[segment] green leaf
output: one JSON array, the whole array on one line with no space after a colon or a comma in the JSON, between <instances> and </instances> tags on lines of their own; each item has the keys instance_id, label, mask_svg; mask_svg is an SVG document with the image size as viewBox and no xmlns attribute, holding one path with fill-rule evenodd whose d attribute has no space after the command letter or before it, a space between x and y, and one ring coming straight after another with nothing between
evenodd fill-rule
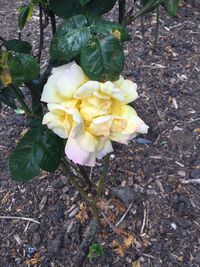
<instances>
[{"instance_id":1,"label":"green leaf","mask_svg":"<svg viewBox=\"0 0 200 267\"><path fill-rule=\"evenodd\" d=\"M176 16L177 14L179 4L179 0L163 0L163 3L162 4L164 8L170 17L171 16Z\"/></svg>"},{"instance_id":2,"label":"green leaf","mask_svg":"<svg viewBox=\"0 0 200 267\"><path fill-rule=\"evenodd\" d=\"M54 59L62 59L60 60L72 59L81 53L80 52L80 51L83 46L87 43L91 36L90 31L86 17L82 15L77 15L68 20L62 24L60 26L54 36L51 43L50 50L51 57Z\"/></svg>"},{"instance_id":3,"label":"green leaf","mask_svg":"<svg viewBox=\"0 0 200 267\"><path fill-rule=\"evenodd\" d=\"M116 2L116 0L90 0L88 4L84 6L85 9L87 13L94 15L101 15L106 13L111 10L114 6Z\"/></svg>"},{"instance_id":4,"label":"green leaf","mask_svg":"<svg viewBox=\"0 0 200 267\"><path fill-rule=\"evenodd\" d=\"M17 108L15 102L15 98L13 92L12 87L8 85L8 87L2 88L0 91L0 102L1 102L14 109L16 109Z\"/></svg>"},{"instance_id":5,"label":"green leaf","mask_svg":"<svg viewBox=\"0 0 200 267\"><path fill-rule=\"evenodd\" d=\"M81 66L90 79L94 80L103 81L109 80L114 81L112 80L117 80L119 76L122 71L124 63L124 56L122 47L118 39L113 36L108 36L101 39L93 38L81 51Z\"/></svg>"},{"instance_id":6,"label":"green leaf","mask_svg":"<svg viewBox=\"0 0 200 267\"><path fill-rule=\"evenodd\" d=\"M53 131L48 130L44 132L41 139L36 141L34 148L35 148L35 154L38 155L38 159L39 158L41 154L42 156L39 163L40 168L46 171L51 172L55 171L58 167L60 163L62 155L64 150L63 145L63 140L52 132Z\"/></svg>"},{"instance_id":7,"label":"green leaf","mask_svg":"<svg viewBox=\"0 0 200 267\"><path fill-rule=\"evenodd\" d=\"M122 25L108 21L104 20L91 19L93 20L89 21L91 25L91 33L99 34L103 36L112 35L116 33L117 30L120 34L120 39L122 42L125 41L130 40L130 36L126 30Z\"/></svg>"},{"instance_id":8,"label":"green leaf","mask_svg":"<svg viewBox=\"0 0 200 267\"><path fill-rule=\"evenodd\" d=\"M80 0L50 0L49 3L50 3L50 7L55 13L57 15L60 17L67 19L74 15L82 13L81 12L81 7Z\"/></svg>"},{"instance_id":9,"label":"green leaf","mask_svg":"<svg viewBox=\"0 0 200 267\"><path fill-rule=\"evenodd\" d=\"M3 42L3 45L6 47L7 51L11 51L21 53L25 53L29 54L31 52L32 48L32 47L29 42L19 40L17 39L14 39L10 40Z\"/></svg>"},{"instance_id":10,"label":"green leaf","mask_svg":"<svg viewBox=\"0 0 200 267\"><path fill-rule=\"evenodd\" d=\"M31 3L27 5L24 5L20 6L19 11L18 21L18 25L21 31L24 28L25 24L29 21L32 16L33 12L33 9L34 7L32 3Z\"/></svg>"},{"instance_id":11,"label":"green leaf","mask_svg":"<svg viewBox=\"0 0 200 267\"><path fill-rule=\"evenodd\" d=\"M40 125L35 128L31 128L24 136L18 144L12 153L9 160L9 167L11 176L14 180L21 181L26 181L31 179L36 176L40 174L40 168L47 171L51 172L56 170L60 163L61 158L63 153L63 140L57 136L52 132L45 127Z\"/></svg>"},{"instance_id":12,"label":"green leaf","mask_svg":"<svg viewBox=\"0 0 200 267\"><path fill-rule=\"evenodd\" d=\"M93 243L89 248L89 252L87 257L91 260L96 256L100 256L99 257L104 255L103 246L97 243Z\"/></svg>"},{"instance_id":13,"label":"green leaf","mask_svg":"<svg viewBox=\"0 0 200 267\"><path fill-rule=\"evenodd\" d=\"M12 153L9 160L9 167L11 176L14 180L21 181L26 181L38 175L39 175L40 169L36 155L34 152L34 141L40 134L40 132L36 129L32 129L27 133L26 133Z\"/></svg>"},{"instance_id":14,"label":"green leaf","mask_svg":"<svg viewBox=\"0 0 200 267\"><path fill-rule=\"evenodd\" d=\"M8 63L10 70L11 75L14 82L26 82L30 81L34 79L39 75L40 69L38 64L35 58L28 54L21 53L17 54L9 53L8 59Z\"/></svg>"}]
</instances>

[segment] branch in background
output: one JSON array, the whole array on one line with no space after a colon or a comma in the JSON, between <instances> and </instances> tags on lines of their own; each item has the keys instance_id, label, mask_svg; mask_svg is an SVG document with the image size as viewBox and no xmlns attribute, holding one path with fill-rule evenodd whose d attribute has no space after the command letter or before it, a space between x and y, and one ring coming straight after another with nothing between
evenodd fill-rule
<instances>
[{"instance_id":1,"label":"branch in background","mask_svg":"<svg viewBox=\"0 0 200 267\"><path fill-rule=\"evenodd\" d=\"M90 200L88 196L87 192L84 191L81 186L77 181L76 178L77 178L72 172L70 168L71 167L67 165L64 160L61 163L62 168L64 171L67 177L69 177L69 179L73 185L74 185L81 195L86 201L90 202Z\"/></svg>"},{"instance_id":2,"label":"branch in background","mask_svg":"<svg viewBox=\"0 0 200 267\"><path fill-rule=\"evenodd\" d=\"M155 51L157 44L158 39L159 25L160 14L159 5L156 9L156 26L155 33L154 42L152 46L153 53Z\"/></svg>"},{"instance_id":3,"label":"branch in background","mask_svg":"<svg viewBox=\"0 0 200 267\"><path fill-rule=\"evenodd\" d=\"M108 154L105 156L105 160L103 164L105 165L103 165L103 169L99 182L96 195L93 200L92 198L91 206L94 218L97 220L99 220L99 217L97 203L100 197L103 192L105 185L105 180L109 165L110 154Z\"/></svg>"},{"instance_id":4,"label":"branch in background","mask_svg":"<svg viewBox=\"0 0 200 267\"><path fill-rule=\"evenodd\" d=\"M9 85L12 87L14 94L20 104L22 108L28 116L33 117L34 117L34 115L30 110L28 106L25 102L24 100L18 91L19 89L13 84Z\"/></svg>"},{"instance_id":5,"label":"branch in background","mask_svg":"<svg viewBox=\"0 0 200 267\"><path fill-rule=\"evenodd\" d=\"M118 0L119 6L119 16L118 20L120 24L124 25L125 23L125 18L126 4L126 0Z\"/></svg>"},{"instance_id":6,"label":"branch in background","mask_svg":"<svg viewBox=\"0 0 200 267\"><path fill-rule=\"evenodd\" d=\"M49 15L51 22L52 31L53 35L55 34L56 30L56 21L54 12L51 10L49 10Z\"/></svg>"},{"instance_id":7,"label":"branch in background","mask_svg":"<svg viewBox=\"0 0 200 267\"><path fill-rule=\"evenodd\" d=\"M145 36L144 23L144 17L143 16L139 19L141 19L140 23L141 21L141 28L142 38L144 42L145 40Z\"/></svg>"},{"instance_id":8,"label":"branch in background","mask_svg":"<svg viewBox=\"0 0 200 267\"><path fill-rule=\"evenodd\" d=\"M41 3L39 3L39 16L40 32L40 37L39 46L38 61L40 63L42 51L44 42L44 34L43 19L43 11Z\"/></svg>"},{"instance_id":9,"label":"branch in background","mask_svg":"<svg viewBox=\"0 0 200 267\"><path fill-rule=\"evenodd\" d=\"M89 177L84 167L78 164L77 163L81 176L83 177L87 184L91 192L92 192L93 189L93 185L89 178Z\"/></svg>"}]
</instances>

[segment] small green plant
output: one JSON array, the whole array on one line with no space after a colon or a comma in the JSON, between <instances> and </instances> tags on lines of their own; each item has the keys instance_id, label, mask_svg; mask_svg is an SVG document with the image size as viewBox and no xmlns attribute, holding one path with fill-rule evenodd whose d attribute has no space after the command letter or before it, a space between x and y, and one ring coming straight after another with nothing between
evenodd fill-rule
<instances>
[{"instance_id":1,"label":"small green plant","mask_svg":"<svg viewBox=\"0 0 200 267\"><path fill-rule=\"evenodd\" d=\"M100 257L104 255L103 246L97 243L93 243L89 248L89 252L87 257L91 260L90 261L94 258L96 257Z\"/></svg>"}]
</instances>

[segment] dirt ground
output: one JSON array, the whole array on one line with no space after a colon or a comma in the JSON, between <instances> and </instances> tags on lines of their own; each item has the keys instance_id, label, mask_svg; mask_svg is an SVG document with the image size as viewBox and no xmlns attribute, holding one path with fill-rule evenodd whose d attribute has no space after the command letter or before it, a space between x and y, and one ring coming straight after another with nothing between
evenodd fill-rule
<instances>
[{"instance_id":1,"label":"dirt ground","mask_svg":"<svg viewBox=\"0 0 200 267\"><path fill-rule=\"evenodd\" d=\"M130 142L129 146L117 145L114 153L111 157L106 188L100 206L111 226L102 218L102 229L93 242L99 242L104 248L104 255L91 261L85 259L84 266L122 267L172 267L200 267L200 144L199 140L200 132L200 4L196 1L182 1L178 17L170 18L163 13L161 17L159 40L156 52L152 53L150 49L155 25L155 16L150 16L144 20L145 26L144 40L142 40L139 20L128 27L133 40L125 46L126 64L124 71L124 76L135 81L138 85L139 98L134 104L139 114L150 127L149 133ZM11 181L8 169L8 158L19 137L28 127L26 120L15 114L10 108L3 108L0 113L0 267L28 266L57 267L70 267L82 241L86 233L91 216L89 209L83 206L82 200L60 169L54 174L43 174L26 184L21 184ZM1 26L0 35L6 38L17 37L17 16L16 9L22 1L0 0L0 16ZM36 42L38 20L35 15L29 25L23 33L22 37L31 41L36 54L38 46ZM12 216L33 218L41 224L21 220L5 219L1 216ZM33 259L28 258L27 250L32 244L38 250ZM46 45L43 55L44 63L51 34L47 28L45 39ZM124 231L124 235L116 234L112 226L121 220L118 227ZM129 207L129 214L121 218ZM97 166L96 171L101 167Z\"/></svg>"}]
</instances>

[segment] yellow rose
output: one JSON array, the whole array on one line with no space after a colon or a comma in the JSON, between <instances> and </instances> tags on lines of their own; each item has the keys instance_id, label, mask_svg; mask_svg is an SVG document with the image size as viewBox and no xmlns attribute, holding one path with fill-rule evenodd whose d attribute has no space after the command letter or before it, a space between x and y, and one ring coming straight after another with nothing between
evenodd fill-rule
<instances>
[{"instance_id":1,"label":"yellow rose","mask_svg":"<svg viewBox=\"0 0 200 267\"><path fill-rule=\"evenodd\" d=\"M132 107L127 104L133 101L137 98L137 85L130 80L126 80L120 75L120 79L114 82L108 81L104 83L89 80L80 67L74 62L52 69L52 74L44 87L41 100L48 103L48 113L44 115L43 122L58 135L62 138L68 139L66 144L65 151L68 158L74 162L82 165L91 166L95 166L96 158L101 159L108 153L113 151L111 141L127 144L129 140L135 137L137 133L147 133L148 127L137 115L136 111Z\"/></svg>"}]
</instances>

